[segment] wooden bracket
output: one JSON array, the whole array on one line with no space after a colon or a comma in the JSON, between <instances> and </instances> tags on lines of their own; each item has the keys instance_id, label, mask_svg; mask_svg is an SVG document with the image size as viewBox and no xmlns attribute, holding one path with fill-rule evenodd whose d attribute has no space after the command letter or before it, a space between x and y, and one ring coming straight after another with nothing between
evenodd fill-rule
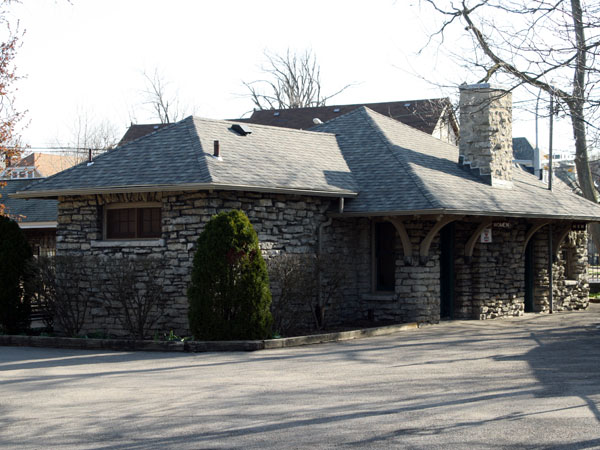
<instances>
[{"instance_id":1,"label":"wooden bracket","mask_svg":"<svg viewBox=\"0 0 600 450\"><path fill-rule=\"evenodd\" d=\"M534 223L528 231L525 237L525 238L522 251L522 255L524 255L529 241L537 231L546 225L550 223L550 221L542 221L540 222Z\"/></svg>"},{"instance_id":2,"label":"wooden bracket","mask_svg":"<svg viewBox=\"0 0 600 450\"><path fill-rule=\"evenodd\" d=\"M404 256L404 261L408 264L412 265L412 245L409 237L405 227L403 223L399 218L395 217L388 217L387 219L393 224L401 239Z\"/></svg>"},{"instance_id":3,"label":"wooden bracket","mask_svg":"<svg viewBox=\"0 0 600 450\"><path fill-rule=\"evenodd\" d=\"M487 228L493 223L493 219L486 219L480 224L471 236L467 242L465 249L465 262L470 265L474 249L479 237L485 228Z\"/></svg>"},{"instance_id":4,"label":"wooden bracket","mask_svg":"<svg viewBox=\"0 0 600 450\"><path fill-rule=\"evenodd\" d=\"M429 257L429 252L432 241L435 236L443 227L452 222L460 219L463 216L441 216L426 236L421 243L419 255L420 255L420 260L422 264L426 263Z\"/></svg>"}]
</instances>

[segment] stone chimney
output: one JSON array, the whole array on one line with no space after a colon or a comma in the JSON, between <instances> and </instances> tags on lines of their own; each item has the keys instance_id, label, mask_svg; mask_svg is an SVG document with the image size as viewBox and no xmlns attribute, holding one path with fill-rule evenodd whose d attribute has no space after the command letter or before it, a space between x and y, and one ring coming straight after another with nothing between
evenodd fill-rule
<instances>
[{"instance_id":1,"label":"stone chimney","mask_svg":"<svg viewBox=\"0 0 600 450\"><path fill-rule=\"evenodd\" d=\"M475 173L494 187L512 188L512 170L513 160L512 137L512 94L505 89L489 84L460 85L460 129L459 152L459 164Z\"/></svg>"}]
</instances>

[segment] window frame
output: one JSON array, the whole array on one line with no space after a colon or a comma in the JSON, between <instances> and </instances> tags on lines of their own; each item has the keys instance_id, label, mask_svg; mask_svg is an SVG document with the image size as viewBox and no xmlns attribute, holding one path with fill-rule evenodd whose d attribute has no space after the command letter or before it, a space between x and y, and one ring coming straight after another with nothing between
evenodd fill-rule
<instances>
[{"instance_id":1,"label":"window frame","mask_svg":"<svg viewBox=\"0 0 600 450\"><path fill-rule=\"evenodd\" d=\"M112 203L104 205L103 211L102 232L103 240L112 241L147 241L161 239L163 234L162 225L163 212L162 211L162 203L158 202L126 202L124 203ZM126 209L133 209L135 212L134 216L135 224L135 233L134 237L108 237L108 219L109 211L120 210L124 210ZM158 209L160 213L159 221L160 225L160 232L155 236L141 236L140 213L142 209Z\"/></svg>"}]
</instances>

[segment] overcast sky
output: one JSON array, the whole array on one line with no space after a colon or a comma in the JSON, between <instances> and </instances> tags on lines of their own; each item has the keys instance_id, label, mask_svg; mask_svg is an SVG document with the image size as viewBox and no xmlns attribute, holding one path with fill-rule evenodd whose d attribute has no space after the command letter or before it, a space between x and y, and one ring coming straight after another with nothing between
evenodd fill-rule
<instances>
[{"instance_id":1,"label":"overcast sky","mask_svg":"<svg viewBox=\"0 0 600 450\"><path fill-rule=\"evenodd\" d=\"M324 93L333 92L350 82L354 85L328 103L333 104L392 101L439 97L457 93L455 88L441 88L431 83L450 85L477 81L477 74L464 74L453 67L443 51L430 47L419 56L417 52L426 44L428 33L436 27L430 11L422 9L418 0L374 0L370 1L334 0L273 1L111 0L27 0L12 9L26 33L17 58L18 73L27 77L19 83L18 107L28 110L29 127L23 133L26 142L34 148L68 142L77 117L86 114L91 121L110 120L122 134L131 122L145 123L158 121L144 104L144 71L151 73L158 70L169 83L168 87L197 116L220 119L236 118L252 110L253 105L242 82L261 78L260 66L265 62L264 51L282 53L288 48L300 51L311 49L319 59ZM534 117L516 114L514 136L527 136L534 145ZM558 145L568 146L568 137L554 137ZM539 146L546 146L546 122L542 122L543 136Z\"/></svg>"}]
</instances>

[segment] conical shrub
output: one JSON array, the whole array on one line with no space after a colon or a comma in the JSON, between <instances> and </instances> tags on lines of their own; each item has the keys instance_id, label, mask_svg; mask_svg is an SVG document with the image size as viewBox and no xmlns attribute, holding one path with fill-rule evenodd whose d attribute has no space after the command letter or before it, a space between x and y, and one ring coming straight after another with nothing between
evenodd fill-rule
<instances>
[{"instance_id":1,"label":"conical shrub","mask_svg":"<svg viewBox=\"0 0 600 450\"><path fill-rule=\"evenodd\" d=\"M196 339L205 340L261 339L270 336L272 317L270 312L271 296L267 268L259 248L258 237L248 218L242 211L236 211L224 212L212 217L198 239L191 277L191 283L188 290L190 328Z\"/></svg>"}]
</instances>

